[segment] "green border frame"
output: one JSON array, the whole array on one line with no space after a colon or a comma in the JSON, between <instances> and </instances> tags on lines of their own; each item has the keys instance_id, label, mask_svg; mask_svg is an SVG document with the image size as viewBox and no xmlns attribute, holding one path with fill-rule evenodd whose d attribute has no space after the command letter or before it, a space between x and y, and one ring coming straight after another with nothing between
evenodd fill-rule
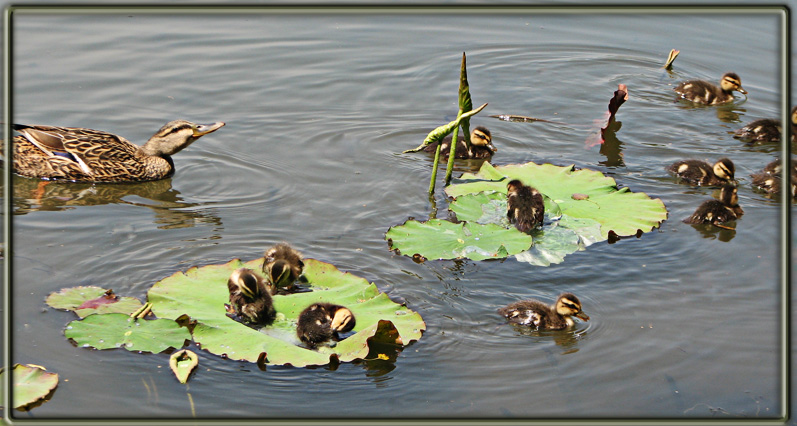
<instances>
[{"instance_id":1,"label":"green border frame","mask_svg":"<svg viewBox=\"0 0 797 426\"><path fill-rule=\"evenodd\" d=\"M780 16L781 54L781 122L790 122L791 88L791 10L784 4L745 5L705 5L683 4L664 5L540 6L510 5L355 5L333 5L311 4L301 6L283 5L219 5L187 4L163 6L130 4L114 5L82 5L28 4L22 5L8 5L4 8L3 25L3 115L4 153L12 152L11 122L12 112L12 20L14 14L121 14L125 13L152 14L188 13L193 14L242 14L247 13L270 14L426 14L551 14L716 14L771 14ZM791 419L791 368L790 261L792 229L791 224L791 204L786 196L781 199L781 230L785 237L781 241L781 297L783 302L780 307L782 326L780 331L782 344L780 365L783 373L781 388L781 418L768 420L754 419L709 419L674 418L664 419L634 418L611 419L565 418L517 419L426 419L398 420L386 418L316 419L298 420L234 420L238 425L287 423L293 425L314 424L367 424L380 423L396 425L430 423L442 425L495 424L643 424L659 425L676 423L690 425L717 424L761 425L784 424ZM11 310L10 287L13 275L9 260L13 252L12 223L12 167L5 167L3 196L5 258L3 264L3 364L6 373L3 382L3 422L38 425L64 424L65 419L27 420L19 418L12 420L10 415L14 410L11 404L10 375ZM211 419L158 419L146 420L147 424L229 424L230 421ZM143 420L91 419L68 419L67 423L81 424L92 423L100 424L139 425ZM791 144L784 143L781 152L782 158L790 158ZM784 173L784 187L788 187L791 179L790 174ZM783 126L785 133L784 141L789 140L789 126Z\"/></svg>"}]
</instances>

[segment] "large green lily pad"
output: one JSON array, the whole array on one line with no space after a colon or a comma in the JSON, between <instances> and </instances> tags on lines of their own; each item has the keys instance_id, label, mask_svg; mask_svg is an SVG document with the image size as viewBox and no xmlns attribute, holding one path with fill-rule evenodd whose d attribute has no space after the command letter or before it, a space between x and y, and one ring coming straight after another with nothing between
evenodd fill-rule
<instances>
[{"instance_id":1,"label":"large green lily pad","mask_svg":"<svg viewBox=\"0 0 797 426\"><path fill-rule=\"evenodd\" d=\"M48 305L56 309L70 310L75 312L81 319L92 314L117 313L129 314L140 308L142 304L138 299L130 297L107 296L108 290L95 286L80 286L76 287L66 288L48 295L45 301Z\"/></svg>"},{"instance_id":2,"label":"large green lily pad","mask_svg":"<svg viewBox=\"0 0 797 426\"><path fill-rule=\"evenodd\" d=\"M427 258L438 259L448 259L469 258L475 260L498 259L527 250L531 246L532 240L531 236L496 224L458 223L437 219L431 219L425 222L410 220L401 225L392 227L386 232L386 237L392 248L396 249L407 255L419 254Z\"/></svg>"},{"instance_id":3,"label":"large green lily pad","mask_svg":"<svg viewBox=\"0 0 797 426\"><path fill-rule=\"evenodd\" d=\"M59 381L58 374L46 372L43 367L32 365L15 364L12 373L13 403L15 408L22 410L26 410L31 408L52 393L57 386ZM4 373L0 368L0 380Z\"/></svg>"},{"instance_id":4,"label":"large green lily pad","mask_svg":"<svg viewBox=\"0 0 797 426\"><path fill-rule=\"evenodd\" d=\"M506 193L506 183L512 179L519 179L526 184L532 186L558 205L561 214L573 218L594 220L600 224L601 241L607 239L611 231L618 236L629 236L652 230L667 218L667 211L661 199L652 199L644 193L633 193L627 188L618 188L615 180L597 171L585 169L577 170L572 166L565 167L548 164L539 165L534 163L516 164L494 167L485 161L477 174L464 174L457 182L444 189L448 195L457 199L461 196L483 192Z\"/></svg>"},{"instance_id":5,"label":"large green lily pad","mask_svg":"<svg viewBox=\"0 0 797 426\"><path fill-rule=\"evenodd\" d=\"M189 331L172 320L166 319L147 320L131 318L128 314L111 313L90 315L80 320L71 321L66 327L65 336L75 341L79 346L92 347L98 349L109 349L123 347L128 350L133 351L158 353L170 348L179 348L183 346L186 340L190 340L191 336Z\"/></svg>"},{"instance_id":6,"label":"large green lily pad","mask_svg":"<svg viewBox=\"0 0 797 426\"><path fill-rule=\"evenodd\" d=\"M184 315L196 322L193 332L194 341L205 351L231 359L258 362L271 365L291 365L299 367L326 364L335 359L344 362L366 357L369 351L369 343L372 339L398 344L406 344L420 338L425 325L420 315L392 301L373 284L362 278L339 270L332 265L313 259L305 259L304 275L311 291L307 292L272 296L278 318L270 325L257 330L227 317L224 304L228 301L229 295L226 283L233 270L244 266L259 271L263 258L246 262L236 259L225 264L191 268L184 273L179 272L156 283L148 292L148 300L152 305L152 310L158 317L176 319ZM296 333L296 321L301 311L312 303L321 301L344 305L352 311L357 319L353 333L335 345L322 345L313 350L300 346Z\"/></svg>"}]
</instances>

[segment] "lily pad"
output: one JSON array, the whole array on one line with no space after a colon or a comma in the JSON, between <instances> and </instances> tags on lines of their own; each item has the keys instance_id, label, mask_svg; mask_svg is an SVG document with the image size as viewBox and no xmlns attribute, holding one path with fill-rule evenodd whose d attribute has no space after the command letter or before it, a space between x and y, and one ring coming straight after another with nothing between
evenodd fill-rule
<instances>
[{"instance_id":1,"label":"lily pad","mask_svg":"<svg viewBox=\"0 0 797 426\"><path fill-rule=\"evenodd\" d=\"M184 349L171 354L169 364L171 369L174 373L180 383L185 384L187 381L190 375L198 365L198 358L195 353L189 350Z\"/></svg>"},{"instance_id":2,"label":"lily pad","mask_svg":"<svg viewBox=\"0 0 797 426\"><path fill-rule=\"evenodd\" d=\"M456 184L449 185L445 190L448 195L455 198L465 195L486 192L506 193L506 182L512 179L519 179L525 183L534 187L557 204L562 214L571 218L590 219L599 223L601 240L607 240L611 231L618 236L627 236L636 235L638 231L647 232L656 227L667 218L667 211L661 199L653 199L643 193L633 193L627 188L618 188L614 179L596 171L585 169L577 170L572 166L563 167L546 164L525 163L494 167L485 161L477 174L464 174Z\"/></svg>"},{"instance_id":3,"label":"lily pad","mask_svg":"<svg viewBox=\"0 0 797 426\"><path fill-rule=\"evenodd\" d=\"M194 341L205 351L231 359L262 363L268 365L291 365L299 367L328 364L332 359L345 362L366 357L369 351L369 342L373 340L404 345L420 338L425 325L420 315L392 301L373 284L362 278L339 270L332 265L313 259L304 259L304 276L311 291L272 296L277 317L271 325L258 329L242 324L228 317L224 305L228 301L229 295L226 283L233 270L242 267L258 270L263 262L262 258L246 262L236 259L225 264L191 268L184 273L179 272L156 283L148 292L148 301L152 303L152 310L158 317L176 319L185 315L196 322L193 332ZM296 321L303 308L320 301L329 302L346 306L355 314L356 324L353 333L334 345L322 345L314 350L301 346L296 334Z\"/></svg>"},{"instance_id":4,"label":"lily pad","mask_svg":"<svg viewBox=\"0 0 797 426\"><path fill-rule=\"evenodd\" d=\"M417 253L427 258L440 259L448 259L469 258L473 260L499 259L527 250L532 244L532 236L496 224L456 223L438 219L431 219L425 222L410 220L401 225L392 227L386 232L386 237L392 248L410 256Z\"/></svg>"},{"instance_id":5,"label":"lily pad","mask_svg":"<svg viewBox=\"0 0 797 426\"><path fill-rule=\"evenodd\" d=\"M47 397L54 391L58 384L59 379L58 374L47 372L42 366L15 364L12 374L13 396L13 400L14 408L22 410L33 408L37 402L41 401Z\"/></svg>"},{"instance_id":6,"label":"lily pad","mask_svg":"<svg viewBox=\"0 0 797 426\"><path fill-rule=\"evenodd\" d=\"M90 315L81 320L72 321L66 327L65 336L75 341L79 346L92 347L96 349L109 349L123 347L128 350L135 351L159 353L169 348L179 348L183 346L186 340L190 340L191 336L189 331L172 320L166 319L145 320L132 318L127 314L112 313Z\"/></svg>"},{"instance_id":7,"label":"lily pad","mask_svg":"<svg viewBox=\"0 0 797 426\"><path fill-rule=\"evenodd\" d=\"M56 309L69 310L73 311L81 318L96 313L100 314L109 313L118 313L129 314L141 308L142 304L138 299L130 297L120 297L113 295L113 292L96 286L80 286L68 288L49 294L45 301L48 305Z\"/></svg>"}]
</instances>

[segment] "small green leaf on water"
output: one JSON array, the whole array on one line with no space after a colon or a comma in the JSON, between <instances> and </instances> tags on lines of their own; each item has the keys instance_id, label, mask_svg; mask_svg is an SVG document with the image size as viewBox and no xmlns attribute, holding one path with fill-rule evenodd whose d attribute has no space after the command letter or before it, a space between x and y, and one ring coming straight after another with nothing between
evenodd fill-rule
<instances>
[{"instance_id":1,"label":"small green leaf on water","mask_svg":"<svg viewBox=\"0 0 797 426\"><path fill-rule=\"evenodd\" d=\"M186 383L190 375L198 365L198 357L194 352L184 349L171 354L169 364L171 369L179 381L184 384Z\"/></svg>"},{"instance_id":2,"label":"small green leaf on water","mask_svg":"<svg viewBox=\"0 0 797 426\"><path fill-rule=\"evenodd\" d=\"M59 381L58 374L47 372L42 366L32 365L15 364L12 373L13 403L15 408L21 410L27 410L33 408L37 402L41 401L53 392L57 386Z\"/></svg>"},{"instance_id":3,"label":"small green leaf on water","mask_svg":"<svg viewBox=\"0 0 797 426\"><path fill-rule=\"evenodd\" d=\"M67 326L65 332L66 337L76 342L78 346L91 347L98 349L109 349L123 347L128 350L135 351L159 353L169 348L181 348L186 341L191 339L190 332L185 328L178 325L175 321L167 319L143 320L135 320L127 314L110 313L89 315L83 319L70 322Z\"/></svg>"},{"instance_id":4,"label":"small green leaf on water","mask_svg":"<svg viewBox=\"0 0 797 426\"><path fill-rule=\"evenodd\" d=\"M111 290L107 290L96 286L81 286L77 287L66 288L49 294L44 302L55 309L72 310L81 318L97 313L99 314L108 313L122 313L129 314L142 307L142 303L138 299L130 297L121 297L115 296Z\"/></svg>"}]
</instances>

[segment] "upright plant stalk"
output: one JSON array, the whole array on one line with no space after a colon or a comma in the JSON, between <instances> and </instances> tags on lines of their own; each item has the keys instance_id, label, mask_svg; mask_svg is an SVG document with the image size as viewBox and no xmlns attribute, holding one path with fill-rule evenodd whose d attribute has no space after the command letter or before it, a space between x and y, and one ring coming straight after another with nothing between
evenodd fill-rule
<instances>
[{"instance_id":1,"label":"upright plant stalk","mask_svg":"<svg viewBox=\"0 0 797 426\"><path fill-rule=\"evenodd\" d=\"M430 184L429 189L429 193L431 196L434 192L437 172L438 168L441 149L442 144L438 143L434 158Z\"/></svg>"},{"instance_id":2,"label":"upright plant stalk","mask_svg":"<svg viewBox=\"0 0 797 426\"><path fill-rule=\"evenodd\" d=\"M471 144L469 130L469 118L462 118L464 114L472 111L472 100L469 91L469 87L467 79L466 64L466 54L463 52L461 64L460 81L458 96L458 101L459 109L457 118L461 123L453 130L451 146L449 150L449 158L445 178L445 185L448 186L450 184L453 168L458 136L458 131L460 126L462 127L464 140L468 153L471 149Z\"/></svg>"},{"instance_id":3,"label":"upright plant stalk","mask_svg":"<svg viewBox=\"0 0 797 426\"><path fill-rule=\"evenodd\" d=\"M445 179L445 186L448 186L450 183L451 177L453 170L454 161L456 152L459 126L453 129L452 137L452 141L449 150L449 154L446 172Z\"/></svg>"}]
</instances>

